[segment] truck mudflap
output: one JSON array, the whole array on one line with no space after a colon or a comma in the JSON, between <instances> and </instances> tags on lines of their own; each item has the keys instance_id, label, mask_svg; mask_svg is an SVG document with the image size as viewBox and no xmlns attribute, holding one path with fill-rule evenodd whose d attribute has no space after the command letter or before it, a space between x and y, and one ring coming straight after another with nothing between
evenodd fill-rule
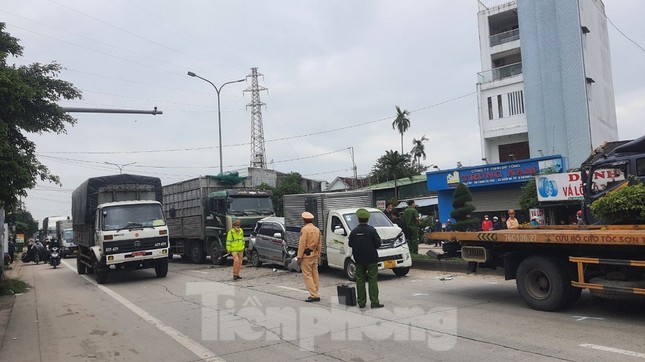
<instances>
[{"instance_id":1,"label":"truck mudflap","mask_svg":"<svg viewBox=\"0 0 645 362\"><path fill-rule=\"evenodd\" d=\"M162 248L158 249L155 249L136 251L125 253L114 254L110 254L105 257L106 265L114 265L129 262L139 261L151 259L168 258L168 248Z\"/></svg>"},{"instance_id":2,"label":"truck mudflap","mask_svg":"<svg viewBox=\"0 0 645 362\"><path fill-rule=\"evenodd\" d=\"M608 259L601 258L579 257L569 257L569 261L577 264L577 275L578 279L571 282L574 287L581 288L588 288L593 293L601 296L610 292L624 294L635 294L645 296L645 281L641 280L632 282L614 281L614 283L610 280L606 280L602 283L597 280L586 281L584 276L585 264L608 265L635 267L645 267L645 261L641 260Z\"/></svg>"}]
</instances>

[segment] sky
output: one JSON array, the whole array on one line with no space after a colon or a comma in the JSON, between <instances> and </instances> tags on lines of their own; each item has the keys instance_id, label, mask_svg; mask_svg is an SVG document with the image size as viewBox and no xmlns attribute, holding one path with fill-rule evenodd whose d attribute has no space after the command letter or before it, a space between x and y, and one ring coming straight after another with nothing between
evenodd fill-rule
<instances>
[{"instance_id":1,"label":"sky","mask_svg":"<svg viewBox=\"0 0 645 362\"><path fill-rule=\"evenodd\" d=\"M1 0L0 21L7 23L6 31L19 40L25 51L21 58L8 58L10 65L57 62L65 68L58 77L74 84L83 94L82 100L61 101L60 106L71 107L152 110L156 106L163 115L72 113L78 122L63 134L28 134L37 146L37 158L61 179L62 186L39 181L23 202L36 220L55 215L71 215L71 192L87 178L123 172L159 177L164 185L219 172L217 93L209 83L186 75L189 70L219 86L226 82L246 78L256 66L260 74L259 85L268 89L260 93L266 157L269 168L282 172L297 172L307 178L330 182L337 176L352 176L352 152L359 176L367 176L378 158L388 150L402 151L400 134L392 128L396 105L410 112L411 128L404 134L403 149L409 153L413 140L426 136L424 165L436 165L441 169L481 164L476 88L477 72L481 71L477 18L477 0L329 1L272 0L268 1L198 0L170 1L148 0ZM645 0L604 0L609 32L619 139L631 139L642 135L645 110ZM235 171L245 175L251 159L251 92L251 77L246 82L229 84L221 89L222 148L224 172Z\"/></svg>"}]
</instances>

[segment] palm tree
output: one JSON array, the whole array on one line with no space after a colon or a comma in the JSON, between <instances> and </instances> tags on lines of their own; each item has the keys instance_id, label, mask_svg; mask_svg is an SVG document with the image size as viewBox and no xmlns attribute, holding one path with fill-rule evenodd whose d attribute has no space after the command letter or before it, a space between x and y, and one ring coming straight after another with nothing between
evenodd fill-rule
<instances>
[{"instance_id":1,"label":"palm tree","mask_svg":"<svg viewBox=\"0 0 645 362\"><path fill-rule=\"evenodd\" d=\"M397 114L395 119L392 124L392 129L397 129L401 136L401 154L405 153L403 152L403 136L405 132L409 129L410 125L410 121L408 117L410 113L406 110L401 110L399 106L395 106Z\"/></svg>"},{"instance_id":2,"label":"palm tree","mask_svg":"<svg viewBox=\"0 0 645 362\"><path fill-rule=\"evenodd\" d=\"M405 167L406 162L409 162L409 156L407 155L399 154L398 151L387 151L383 159L383 165L385 168L388 175L394 179L394 196L398 201L398 194L397 190L398 184L397 179L405 173Z\"/></svg>"},{"instance_id":3,"label":"palm tree","mask_svg":"<svg viewBox=\"0 0 645 362\"><path fill-rule=\"evenodd\" d=\"M413 158L413 164L416 162L418 166L420 164L420 160L421 158L426 159L425 147L423 144L424 142L430 140L424 135L418 140L413 138L412 145L413 143L413 147L410 152Z\"/></svg>"}]
</instances>

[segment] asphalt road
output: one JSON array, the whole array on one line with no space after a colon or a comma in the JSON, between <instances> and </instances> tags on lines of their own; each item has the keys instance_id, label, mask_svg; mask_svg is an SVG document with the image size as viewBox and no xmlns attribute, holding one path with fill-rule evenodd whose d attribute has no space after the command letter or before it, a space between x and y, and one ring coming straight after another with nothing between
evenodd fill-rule
<instances>
[{"instance_id":1,"label":"asphalt road","mask_svg":"<svg viewBox=\"0 0 645 362\"><path fill-rule=\"evenodd\" d=\"M76 275L74 259L67 259L56 271L48 265L25 264L15 272L33 287L16 297L8 313L0 353L0 361L201 361L280 361L291 360L324 361L423 360L448 361L482 360L531 361L557 360L576 361L604 360L645 361L645 305L602 301L585 292L573 309L555 313L539 312L527 308L517 294L514 281L505 281L498 275L473 275L414 269L402 279L389 272L379 273L382 309L345 307L338 304L335 287L345 281L341 271L321 270L321 303L303 303L306 296L301 274L288 272L268 266L257 268L244 266L241 281L232 282L231 266L193 265L174 258L166 278L156 279L153 269L111 274L107 284L98 286L92 276ZM5 305L10 297L3 297L0 304Z\"/></svg>"}]
</instances>

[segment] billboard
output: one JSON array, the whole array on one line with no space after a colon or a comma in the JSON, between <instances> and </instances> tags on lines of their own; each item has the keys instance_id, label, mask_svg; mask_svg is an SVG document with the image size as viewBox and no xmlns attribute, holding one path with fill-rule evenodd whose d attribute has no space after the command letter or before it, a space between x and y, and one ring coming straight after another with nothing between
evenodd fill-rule
<instances>
[{"instance_id":1,"label":"billboard","mask_svg":"<svg viewBox=\"0 0 645 362\"><path fill-rule=\"evenodd\" d=\"M551 174L535 176L538 200L539 202L548 201L582 200L584 198L583 189L583 185L580 172L567 172L569 173ZM625 179L624 175L615 170L608 170L610 171L597 172L593 174L594 185L605 188L608 182L621 181Z\"/></svg>"}]
</instances>

